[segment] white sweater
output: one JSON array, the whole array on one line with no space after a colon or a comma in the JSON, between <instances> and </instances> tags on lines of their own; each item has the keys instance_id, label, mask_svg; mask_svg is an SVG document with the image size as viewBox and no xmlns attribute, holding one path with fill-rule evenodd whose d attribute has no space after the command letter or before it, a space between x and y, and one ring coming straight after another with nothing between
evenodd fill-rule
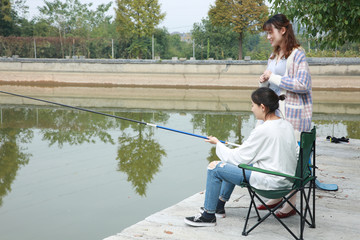
<instances>
[{"instance_id":1,"label":"white sweater","mask_svg":"<svg viewBox=\"0 0 360 240\"><path fill-rule=\"evenodd\" d=\"M253 164L254 167L262 168L267 170L280 172L291 175L295 174L297 163L297 151L298 145L295 139L293 126L288 121L280 119L278 120L269 120L253 129L249 137L240 147L233 149L227 147L221 143L216 143L216 154L222 161L236 166L241 163L249 164ZM266 190L275 190L279 188L291 188L292 184L287 178L255 172L251 172L250 184L256 188Z\"/></svg>"}]
</instances>

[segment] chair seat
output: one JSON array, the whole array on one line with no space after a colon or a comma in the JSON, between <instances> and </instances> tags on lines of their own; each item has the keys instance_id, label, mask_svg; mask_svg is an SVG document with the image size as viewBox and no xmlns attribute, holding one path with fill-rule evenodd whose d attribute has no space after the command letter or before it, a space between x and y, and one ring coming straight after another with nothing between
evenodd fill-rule
<instances>
[{"instance_id":1,"label":"chair seat","mask_svg":"<svg viewBox=\"0 0 360 240\"><path fill-rule=\"evenodd\" d=\"M290 193L293 189L289 189L275 190L265 190L257 189L253 187L251 187L255 192L264 197L270 199L274 199L283 198L281 197L285 196Z\"/></svg>"}]
</instances>

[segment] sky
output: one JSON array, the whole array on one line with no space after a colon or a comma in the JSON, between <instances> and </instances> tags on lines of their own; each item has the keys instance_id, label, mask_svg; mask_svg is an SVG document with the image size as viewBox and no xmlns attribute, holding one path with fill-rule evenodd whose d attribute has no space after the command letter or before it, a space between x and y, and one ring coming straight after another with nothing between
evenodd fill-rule
<instances>
[{"instance_id":1,"label":"sky","mask_svg":"<svg viewBox=\"0 0 360 240\"><path fill-rule=\"evenodd\" d=\"M203 18L206 18L210 5L215 5L215 0L158 0L161 5L161 10L166 13L166 17L159 25L160 28L165 27L170 33L175 32L190 32L194 23L200 23ZM26 5L29 6L30 18L38 14L37 6L43 6L43 0L26 0ZM94 10L100 4L109 2L109 0L80 0L81 3L93 3ZM109 14L114 15L115 0L112 0L113 3L111 12Z\"/></svg>"}]
</instances>

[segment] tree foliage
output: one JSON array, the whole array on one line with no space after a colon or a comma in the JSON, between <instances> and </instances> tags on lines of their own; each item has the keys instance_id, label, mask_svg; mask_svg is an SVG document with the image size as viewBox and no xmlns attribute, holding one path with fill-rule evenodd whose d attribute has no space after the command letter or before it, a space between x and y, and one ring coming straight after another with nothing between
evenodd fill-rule
<instances>
[{"instance_id":1,"label":"tree foliage","mask_svg":"<svg viewBox=\"0 0 360 240\"><path fill-rule=\"evenodd\" d=\"M63 32L63 35L67 34L80 36L85 37L92 31L96 28L101 26L105 23L109 23L111 19L111 16L107 16L106 13L112 5L112 1L107 4L100 4L96 10L91 10L92 3L83 4L78 0L68 0L64 1L56 0L52 2L44 0L45 6L39 8L41 15L39 19L41 20L45 20L58 29Z\"/></svg>"},{"instance_id":2,"label":"tree foliage","mask_svg":"<svg viewBox=\"0 0 360 240\"><path fill-rule=\"evenodd\" d=\"M95 11L91 10L92 3L87 4L83 4L78 0L68 0L64 1L56 0L52 2L50 1L44 0L45 5L39 8L41 15L39 19L44 20L48 22L53 26L57 28L61 44L66 35L75 36L86 37L90 37L90 32L101 25L102 23L110 21L111 17L107 16L106 17L106 13L111 6L111 2L107 4L100 4ZM61 49L64 58L64 50L62 46Z\"/></svg>"},{"instance_id":3,"label":"tree foliage","mask_svg":"<svg viewBox=\"0 0 360 240\"><path fill-rule=\"evenodd\" d=\"M202 22L194 24L192 32L192 37L195 41L198 50L197 53L196 59L204 59L206 54L205 49L209 39L209 57L216 59L237 58L238 50L238 45L237 47L238 39L238 34L232 31L231 27L225 26L213 25L209 19L202 19Z\"/></svg>"},{"instance_id":4,"label":"tree foliage","mask_svg":"<svg viewBox=\"0 0 360 240\"><path fill-rule=\"evenodd\" d=\"M49 3L42 7L43 13L28 20L28 8L25 4L27 0L0 0L0 56L7 56L18 55L22 57L35 57L35 50L37 58L62 58L66 56L85 56L89 58L140 58L149 59L152 55L152 34L154 38L155 56L159 56L163 59L170 59L176 57L188 59L193 56L193 42L182 41L179 34L169 33L166 28L159 29L155 26L162 20L156 21L145 20L143 11L149 11L149 15L158 13L163 17L159 7L157 12L151 10L147 4L156 3L143 0L129 1L120 1L123 6L127 3L134 7L143 6L138 11L140 28L138 27L135 16L131 18L128 14L129 20L133 22L132 31L109 15L108 11L112 3L98 5L97 9L91 8L92 4L81 4L79 0L45 0ZM192 34L195 44L195 59L203 59L212 58L221 60L229 58L238 59L239 53L239 33L233 30L235 26L239 27L240 22L246 26L255 24L251 21L245 24L247 20L236 22L238 15L233 15L234 21L229 23L230 12L223 14L223 23L216 24L209 18L193 25ZM337 52L326 46L323 51L318 51L320 44L313 39L308 39L304 36L298 35L298 39L307 51L307 55L314 57L358 57L360 42L355 39L353 43L349 42L349 38L342 44L337 40ZM267 58L271 52L271 47L264 37L256 33L252 35L251 28L242 31L242 46L243 56L251 56L251 59L263 60ZM358 35L359 27L351 26L352 31L348 30L344 33L338 30L340 36ZM349 9L349 17L352 18L357 6ZM333 5L343 6L343 3L329 1L329 7ZM354 4L354 0L346 0L349 5ZM292 7L295 0L287 3ZM264 20L254 29L258 30ZM322 19L331 18L323 14ZM128 4L125 10L131 12ZM145 27L146 21L150 23L149 27ZM119 35L119 27L124 28ZM239 1L232 2L230 4L239 4ZM247 1L241 1L244 6ZM324 44L326 35L322 39ZM308 1L304 1L305 7ZM352 23L349 19L348 24Z\"/></svg>"},{"instance_id":5,"label":"tree foliage","mask_svg":"<svg viewBox=\"0 0 360 240\"><path fill-rule=\"evenodd\" d=\"M13 22L11 11L11 4L10 0L0 0L0 35L6 36L10 35Z\"/></svg>"},{"instance_id":6,"label":"tree foliage","mask_svg":"<svg viewBox=\"0 0 360 240\"><path fill-rule=\"evenodd\" d=\"M211 6L208 14L211 22L215 25L226 26L232 28L234 32L238 33L239 45L239 59L242 59L242 49L243 33L247 31L251 33L255 33L260 31L262 25L266 19L268 15L268 9L263 0L244 0L240 1L228 0L216 0L215 6Z\"/></svg>"},{"instance_id":7,"label":"tree foliage","mask_svg":"<svg viewBox=\"0 0 360 240\"><path fill-rule=\"evenodd\" d=\"M0 0L0 36L11 36L20 35L21 31L21 27L24 27L28 22L24 17L24 16L28 11L28 7L24 3L25 0Z\"/></svg>"},{"instance_id":8,"label":"tree foliage","mask_svg":"<svg viewBox=\"0 0 360 240\"><path fill-rule=\"evenodd\" d=\"M278 13L280 12L286 15L290 20L298 22L300 26L304 27L307 34L316 39L320 43L322 47L333 47L340 46L348 42L360 42L360 0L344 0L340 1L336 0L319 0L315 1L309 0L268 0L273 5L273 9L272 13Z\"/></svg>"},{"instance_id":9,"label":"tree foliage","mask_svg":"<svg viewBox=\"0 0 360 240\"><path fill-rule=\"evenodd\" d=\"M117 25L117 29L120 34L124 36L136 36L137 38L141 38L147 36L151 36L154 32L155 27L165 18L165 14L161 12L160 5L157 0L117 0L116 19Z\"/></svg>"},{"instance_id":10,"label":"tree foliage","mask_svg":"<svg viewBox=\"0 0 360 240\"><path fill-rule=\"evenodd\" d=\"M161 13L160 5L157 0L117 0L116 18L117 30L122 38L131 39L131 45L127 49L131 56L136 56L141 59L145 55L149 55L148 48L149 42L148 44L149 39L155 31L155 27L164 19L165 15L164 13Z\"/></svg>"}]
</instances>

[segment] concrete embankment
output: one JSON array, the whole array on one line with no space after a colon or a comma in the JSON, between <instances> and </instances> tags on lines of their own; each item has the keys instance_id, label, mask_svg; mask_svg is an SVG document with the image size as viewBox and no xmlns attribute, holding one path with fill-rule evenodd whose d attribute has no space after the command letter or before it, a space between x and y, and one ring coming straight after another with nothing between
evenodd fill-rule
<instances>
[{"instance_id":1,"label":"concrete embankment","mask_svg":"<svg viewBox=\"0 0 360 240\"><path fill-rule=\"evenodd\" d=\"M360 211L357 205L360 194L360 174L358 170L360 166L360 140L350 139L350 144L335 144L325 140L325 137L317 137L317 152L316 156L318 169L317 175L319 180L325 183L336 183L340 189L335 192L316 190L316 228L309 228L306 224L304 234L304 239L358 239L360 234L359 223ZM275 218L270 217L246 237L242 235L242 230L250 200L246 189L237 187L226 207L227 217L222 219L217 219L217 227L197 228L186 226L183 221L183 217L196 215L204 201L204 192L198 193L168 208L153 214L142 221L125 229L117 234L106 238L105 240L148 239L202 239L206 240L219 239L252 239L256 240L271 239L293 239L290 235L279 223ZM284 220L292 230L298 233L300 217L297 215ZM256 220L254 211L251 220L253 224Z\"/></svg>"},{"instance_id":2,"label":"concrete embankment","mask_svg":"<svg viewBox=\"0 0 360 240\"><path fill-rule=\"evenodd\" d=\"M50 85L80 85L138 87L202 88L232 89L241 88L253 88L258 86L258 79L260 75L266 68L267 61L204 61L194 60L190 61L154 60L124 60L116 59L112 60L98 59L42 59L0 58L0 83L5 84ZM360 91L360 58L308 58L309 63L313 89L330 90L338 89Z\"/></svg>"}]
</instances>

